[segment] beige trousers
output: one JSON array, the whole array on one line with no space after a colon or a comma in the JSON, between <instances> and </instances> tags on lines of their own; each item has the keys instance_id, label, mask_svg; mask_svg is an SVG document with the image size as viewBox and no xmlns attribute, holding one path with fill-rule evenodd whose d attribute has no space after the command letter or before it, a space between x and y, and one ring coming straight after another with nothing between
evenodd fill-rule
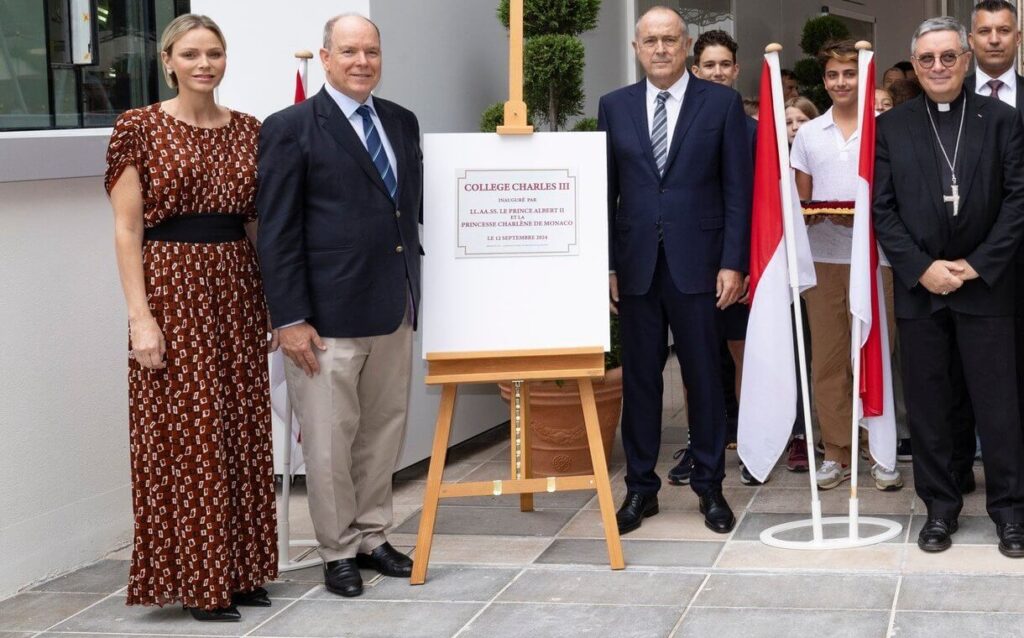
<instances>
[{"instance_id":1,"label":"beige trousers","mask_svg":"<svg viewBox=\"0 0 1024 638\"><path fill-rule=\"evenodd\" d=\"M325 352L315 351L321 371L311 379L289 359L285 358L289 398L301 426L303 455L305 460L309 508L321 557L325 562L353 557L358 553L366 553L385 542L385 531L392 523L392 477L405 433L411 365L412 329L407 319L395 333L376 337L336 339L324 338Z\"/></svg>"},{"instance_id":2,"label":"beige trousers","mask_svg":"<svg viewBox=\"0 0 1024 638\"><path fill-rule=\"evenodd\" d=\"M825 449L825 459L848 465L851 459L852 398L853 384L849 303L849 287L850 265L815 262L817 285L803 293L806 302L811 339L812 394ZM889 334L894 335L895 329L892 270L888 267L882 267L882 276ZM890 349L895 340L890 337Z\"/></svg>"}]
</instances>

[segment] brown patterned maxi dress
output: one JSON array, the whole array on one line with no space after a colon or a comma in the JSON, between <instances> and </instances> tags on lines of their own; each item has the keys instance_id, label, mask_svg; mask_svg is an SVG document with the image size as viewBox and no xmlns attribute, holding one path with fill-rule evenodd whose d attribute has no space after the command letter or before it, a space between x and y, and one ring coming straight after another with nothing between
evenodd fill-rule
<instances>
[{"instance_id":1,"label":"brown patterned maxi dress","mask_svg":"<svg viewBox=\"0 0 1024 638\"><path fill-rule=\"evenodd\" d=\"M255 253L248 240L220 243L146 242L142 251L149 306L165 336L167 368L149 371L129 360L130 447L135 531L127 604L162 605L180 601L184 606L210 609L230 605L232 592L253 590L277 576L276 520L266 335L266 310ZM193 127L173 118L156 104L124 113L116 123L108 150L105 186L109 192L126 167L134 165L140 176L144 201L144 222L147 229L173 216L217 212L255 220L256 153L259 124L254 117L233 111L229 125L212 129Z\"/></svg>"}]
</instances>

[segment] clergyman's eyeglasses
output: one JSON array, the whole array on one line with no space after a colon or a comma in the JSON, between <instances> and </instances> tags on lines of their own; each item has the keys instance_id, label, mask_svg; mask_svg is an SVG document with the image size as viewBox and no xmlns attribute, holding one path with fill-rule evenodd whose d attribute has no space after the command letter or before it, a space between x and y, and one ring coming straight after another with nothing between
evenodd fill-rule
<instances>
[{"instance_id":1,"label":"clergyman's eyeglasses","mask_svg":"<svg viewBox=\"0 0 1024 638\"><path fill-rule=\"evenodd\" d=\"M968 50L957 52L951 50L941 53L939 56L929 53L919 56L912 56L924 69L931 69L934 65L937 58L945 68L952 68L956 63L959 57L971 52Z\"/></svg>"}]
</instances>

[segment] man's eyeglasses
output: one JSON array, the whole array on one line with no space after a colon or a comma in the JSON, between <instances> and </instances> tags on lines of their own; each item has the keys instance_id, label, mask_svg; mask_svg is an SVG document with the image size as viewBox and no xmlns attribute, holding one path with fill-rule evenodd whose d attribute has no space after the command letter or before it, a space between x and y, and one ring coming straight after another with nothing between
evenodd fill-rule
<instances>
[{"instance_id":1,"label":"man's eyeglasses","mask_svg":"<svg viewBox=\"0 0 1024 638\"><path fill-rule=\"evenodd\" d=\"M921 56L912 56L924 69L931 69L934 65L937 58L945 68L952 68L956 63L959 57L970 52L969 49L958 53L950 50L942 53L938 56L928 53Z\"/></svg>"}]
</instances>

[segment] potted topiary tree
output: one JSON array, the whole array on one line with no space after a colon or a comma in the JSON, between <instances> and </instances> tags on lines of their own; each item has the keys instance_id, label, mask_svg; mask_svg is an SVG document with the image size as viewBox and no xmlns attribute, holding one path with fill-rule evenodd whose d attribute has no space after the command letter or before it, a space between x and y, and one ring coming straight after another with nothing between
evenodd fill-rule
<instances>
[{"instance_id":1,"label":"potted topiary tree","mask_svg":"<svg viewBox=\"0 0 1024 638\"><path fill-rule=\"evenodd\" d=\"M530 422L529 451L534 476L588 475L593 472L579 392L576 380L563 381L531 382L530 387ZM610 458L622 407L622 374L618 316L611 315L611 350L605 354L605 378L593 382L605 457ZM499 385L503 400L509 401L512 391L511 384L503 383Z\"/></svg>"},{"instance_id":2,"label":"potted topiary tree","mask_svg":"<svg viewBox=\"0 0 1024 638\"><path fill-rule=\"evenodd\" d=\"M536 121L546 123L550 131L563 130L571 118L582 115L585 98L583 88L584 46L578 35L596 27L601 4L600 0L524 0L524 96L531 125ZM530 383L530 435L529 440L532 470L535 476L584 475L593 473L577 383L573 380ZM622 397L622 380L617 317L613 316L611 324L611 350L605 357L606 374L603 381L593 382L606 458L610 455L621 413ZM498 102L487 109L481 119L481 131L492 132L503 121L504 105ZM581 118L570 127L574 131L595 131L597 126L596 118ZM509 25L509 0L500 0L497 17L507 29ZM499 384L503 398L508 402L512 389L510 384Z\"/></svg>"},{"instance_id":3,"label":"potted topiary tree","mask_svg":"<svg viewBox=\"0 0 1024 638\"><path fill-rule=\"evenodd\" d=\"M602 0L524 0L524 98L531 120L546 123L550 131L563 130L571 117L582 115L585 98L583 90L583 73L585 61L585 49L579 35L596 27ZM481 124L482 132L494 131L494 126L501 123L502 106L492 105L484 114ZM509 0L501 0L497 12L498 18L507 30L509 26ZM594 130L590 128L577 129L572 130Z\"/></svg>"}]
</instances>

